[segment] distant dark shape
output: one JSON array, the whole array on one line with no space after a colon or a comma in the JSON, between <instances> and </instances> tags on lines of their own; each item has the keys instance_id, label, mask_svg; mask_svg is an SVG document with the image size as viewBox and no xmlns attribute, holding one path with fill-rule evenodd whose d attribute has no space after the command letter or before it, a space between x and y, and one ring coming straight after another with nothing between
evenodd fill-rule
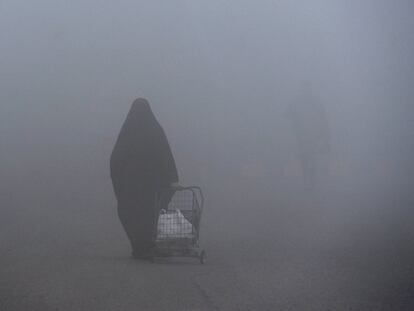
<instances>
[{"instance_id":1,"label":"distant dark shape","mask_svg":"<svg viewBox=\"0 0 414 311\"><path fill-rule=\"evenodd\" d=\"M148 252L152 246L152 236L157 212L154 207L154 201L157 192L178 181L178 175L174 159L164 131L156 119L147 100L140 98L134 101L121 130L111 156L110 163L111 177L118 204L118 215L131 244L134 256L138 257Z\"/></svg>"},{"instance_id":2,"label":"distant dark shape","mask_svg":"<svg viewBox=\"0 0 414 311\"><path fill-rule=\"evenodd\" d=\"M320 176L321 171L326 171L327 162L327 156L330 151L330 129L324 105L318 99L314 92L310 83L306 81L302 85L298 93L298 98L290 104L289 114L297 144L297 149L302 171L303 178L305 187L309 190L313 190Z\"/></svg>"}]
</instances>

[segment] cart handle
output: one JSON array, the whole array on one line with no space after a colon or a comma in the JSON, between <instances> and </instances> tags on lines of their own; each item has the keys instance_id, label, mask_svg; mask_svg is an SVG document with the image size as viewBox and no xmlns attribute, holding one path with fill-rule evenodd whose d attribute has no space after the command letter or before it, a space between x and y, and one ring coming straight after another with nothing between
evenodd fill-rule
<instances>
[{"instance_id":1,"label":"cart handle","mask_svg":"<svg viewBox=\"0 0 414 311\"><path fill-rule=\"evenodd\" d=\"M183 186L177 185L179 186L170 186L171 191L172 190L179 191L184 191L189 190L193 192L195 194L196 191L199 195L203 204L204 200L203 192L199 186Z\"/></svg>"},{"instance_id":2,"label":"cart handle","mask_svg":"<svg viewBox=\"0 0 414 311\"><path fill-rule=\"evenodd\" d=\"M202 191L200 187L198 186L190 186L172 185L174 186L170 186L167 188L162 190L159 195L158 198L159 201L156 203L160 203L163 197L167 191L172 190L174 191L174 193L178 191L184 191L188 190L192 192L195 199L201 198L200 199L200 208L203 209L204 203L204 196Z\"/></svg>"}]
</instances>

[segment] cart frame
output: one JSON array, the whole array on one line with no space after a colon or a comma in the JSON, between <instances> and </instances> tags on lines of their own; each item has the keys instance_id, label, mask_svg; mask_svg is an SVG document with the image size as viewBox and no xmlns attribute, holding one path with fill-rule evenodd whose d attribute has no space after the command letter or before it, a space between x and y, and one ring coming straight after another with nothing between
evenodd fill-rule
<instances>
[{"instance_id":1,"label":"cart frame","mask_svg":"<svg viewBox=\"0 0 414 311\"><path fill-rule=\"evenodd\" d=\"M173 186L165 189L156 195L155 203L156 215L153 238L153 247L150 258L153 263L156 257L189 257L198 258L202 264L204 264L206 255L204 249L200 248L199 241L200 228L202 212L204 207L204 197L201 188L197 186L190 186L186 187L180 186ZM179 210L189 217L191 217L189 221L192 226L192 232L191 237L158 237L158 226L159 218L163 211L173 211L175 210ZM181 210L180 206L171 208L170 205L177 193L181 193L184 195L191 196L189 201L191 201L191 207ZM168 203L164 201L168 199Z\"/></svg>"}]
</instances>

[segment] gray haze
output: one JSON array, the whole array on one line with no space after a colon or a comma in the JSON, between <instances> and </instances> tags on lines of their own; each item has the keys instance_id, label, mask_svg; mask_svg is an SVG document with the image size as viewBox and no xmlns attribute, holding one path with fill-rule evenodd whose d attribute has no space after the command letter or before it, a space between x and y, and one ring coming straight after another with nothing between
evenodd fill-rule
<instances>
[{"instance_id":1,"label":"gray haze","mask_svg":"<svg viewBox=\"0 0 414 311\"><path fill-rule=\"evenodd\" d=\"M411 0L387 1L383 0L247 1L127 1L1 0L0 7L0 310L159 310L240 310L305 309L410 310L414 274L413 213L414 149L414 75L413 4ZM116 215L116 206L109 175L109 155L133 99L145 96L167 134L174 153L182 184L200 184L207 198L201 237L209 256L209 263L203 267L163 263L159 268L130 260L127 242ZM186 281L197 275L197 289ZM171 282L160 286L168 275Z\"/></svg>"}]
</instances>

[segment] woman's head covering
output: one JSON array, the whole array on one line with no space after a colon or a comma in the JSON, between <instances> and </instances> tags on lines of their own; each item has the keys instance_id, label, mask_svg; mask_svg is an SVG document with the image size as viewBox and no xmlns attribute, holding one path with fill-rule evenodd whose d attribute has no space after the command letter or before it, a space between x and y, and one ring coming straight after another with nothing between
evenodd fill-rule
<instances>
[{"instance_id":1,"label":"woman's head covering","mask_svg":"<svg viewBox=\"0 0 414 311\"><path fill-rule=\"evenodd\" d=\"M178 181L178 176L174 159L164 131L156 119L147 100L142 98L138 98L133 103L122 127L111 156L110 167L111 165L111 176L115 192L118 200L123 196L129 196L137 193L139 189L155 189L168 186L170 183Z\"/></svg>"}]
</instances>

